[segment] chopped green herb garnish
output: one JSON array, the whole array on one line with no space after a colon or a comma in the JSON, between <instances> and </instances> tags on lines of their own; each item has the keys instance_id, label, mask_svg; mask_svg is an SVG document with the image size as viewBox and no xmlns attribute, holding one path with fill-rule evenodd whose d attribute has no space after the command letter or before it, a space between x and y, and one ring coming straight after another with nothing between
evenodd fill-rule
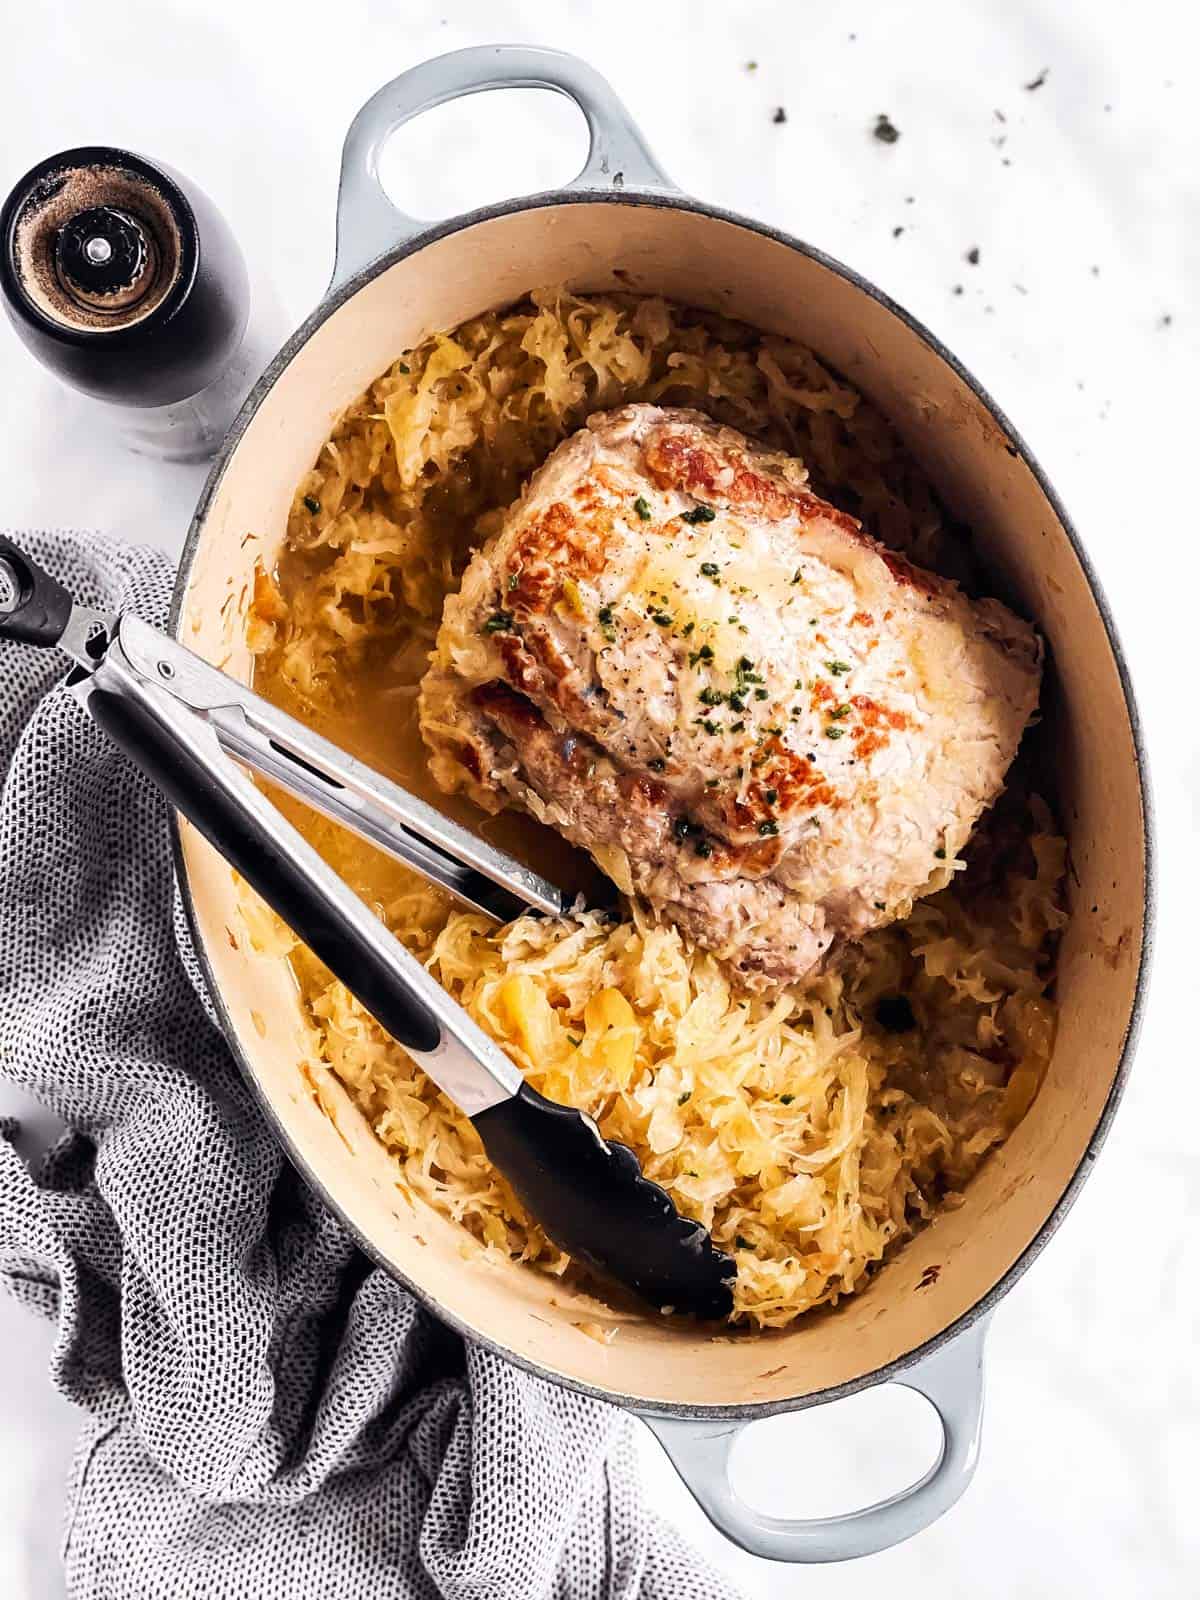
<instances>
[{"instance_id":1,"label":"chopped green herb garnish","mask_svg":"<svg viewBox=\"0 0 1200 1600\"><path fill-rule=\"evenodd\" d=\"M938 848L934 853L937 860L946 860L946 852L944 848Z\"/></svg>"},{"instance_id":2,"label":"chopped green herb garnish","mask_svg":"<svg viewBox=\"0 0 1200 1600\"><path fill-rule=\"evenodd\" d=\"M852 709L849 704L842 704L833 709L829 714L831 719L838 720L842 719L849 715Z\"/></svg>"},{"instance_id":3,"label":"chopped green herb garnish","mask_svg":"<svg viewBox=\"0 0 1200 1600\"><path fill-rule=\"evenodd\" d=\"M711 777L706 780L706 788L713 788L717 786L720 780L715 777Z\"/></svg>"},{"instance_id":4,"label":"chopped green herb garnish","mask_svg":"<svg viewBox=\"0 0 1200 1600\"><path fill-rule=\"evenodd\" d=\"M682 514L681 520L691 525L696 525L710 522L715 520L716 513L712 508L704 504L698 503L692 511Z\"/></svg>"},{"instance_id":5,"label":"chopped green herb garnish","mask_svg":"<svg viewBox=\"0 0 1200 1600\"><path fill-rule=\"evenodd\" d=\"M513 615L510 611L498 610L487 619L483 626L483 633L492 634L502 631L511 631L513 624Z\"/></svg>"},{"instance_id":6,"label":"chopped green herb garnish","mask_svg":"<svg viewBox=\"0 0 1200 1600\"><path fill-rule=\"evenodd\" d=\"M516 590L520 581L520 569L509 574L507 581L507 588L508 592L512 592Z\"/></svg>"},{"instance_id":7,"label":"chopped green herb garnish","mask_svg":"<svg viewBox=\"0 0 1200 1600\"><path fill-rule=\"evenodd\" d=\"M643 521L647 521L651 519L652 513L651 508L644 496L638 496L634 502L634 509L639 519Z\"/></svg>"},{"instance_id":8,"label":"chopped green herb garnish","mask_svg":"<svg viewBox=\"0 0 1200 1600\"><path fill-rule=\"evenodd\" d=\"M724 703L726 696L720 691L707 686L699 696L700 702L707 706L717 706ZM731 703L735 697L731 697Z\"/></svg>"},{"instance_id":9,"label":"chopped green herb garnish","mask_svg":"<svg viewBox=\"0 0 1200 1600\"><path fill-rule=\"evenodd\" d=\"M675 819L673 825L673 832L676 840L681 843L693 830L693 825L687 818L682 816Z\"/></svg>"},{"instance_id":10,"label":"chopped green herb garnish","mask_svg":"<svg viewBox=\"0 0 1200 1600\"><path fill-rule=\"evenodd\" d=\"M792 1104L795 1098L794 1094L786 1093L779 1096L780 1103L786 1106Z\"/></svg>"},{"instance_id":11,"label":"chopped green herb garnish","mask_svg":"<svg viewBox=\"0 0 1200 1600\"><path fill-rule=\"evenodd\" d=\"M844 737L846 731L842 728L837 726L832 725L825 728L825 737L832 739L840 739Z\"/></svg>"},{"instance_id":12,"label":"chopped green herb garnish","mask_svg":"<svg viewBox=\"0 0 1200 1600\"><path fill-rule=\"evenodd\" d=\"M397 362L397 369L401 374L410 375L411 369L405 362L401 361Z\"/></svg>"},{"instance_id":13,"label":"chopped green herb garnish","mask_svg":"<svg viewBox=\"0 0 1200 1600\"><path fill-rule=\"evenodd\" d=\"M772 836L779 834L779 827L777 822L772 819L765 819L758 823L758 833L763 836Z\"/></svg>"},{"instance_id":14,"label":"chopped green herb garnish","mask_svg":"<svg viewBox=\"0 0 1200 1600\"><path fill-rule=\"evenodd\" d=\"M657 625L661 627L668 627L672 625L674 618L670 614L660 611L651 613L651 620Z\"/></svg>"},{"instance_id":15,"label":"chopped green herb garnish","mask_svg":"<svg viewBox=\"0 0 1200 1600\"><path fill-rule=\"evenodd\" d=\"M753 1248L750 1242L743 1236L739 1234L735 1236L735 1248L740 1249L749 1249Z\"/></svg>"},{"instance_id":16,"label":"chopped green herb garnish","mask_svg":"<svg viewBox=\"0 0 1200 1600\"><path fill-rule=\"evenodd\" d=\"M647 764L650 770L660 772L665 771L665 760L661 757L653 757L648 760Z\"/></svg>"},{"instance_id":17,"label":"chopped green herb garnish","mask_svg":"<svg viewBox=\"0 0 1200 1600\"><path fill-rule=\"evenodd\" d=\"M696 841L695 846L696 854L703 859L707 859L711 857L713 853L713 847L711 843L708 839L702 837Z\"/></svg>"},{"instance_id":18,"label":"chopped green herb garnish","mask_svg":"<svg viewBox=\"0 0 1200 1600\"><path fill-rule=\"evenodd\" d=\"M802 568L797 568L791 580L791 585L798 585L802 580Z\"/></svg>"},{"instance_id":19,"label":"chopped green herb garnish","mask_svg":"<svg viewBox=\"0 0 1200 1600\"><path fill-rule=\"evenodd\" d=\"M714 655L712 648L709 645L705 644L700 646L697 650L689 653L689 665L694 668L698 662L703 661L707 662L712 660Z\"/></svg>"},{"instance_id":20,"label":"chopped green herb garnish","mask_svg":"<svg viewBox=\"0 0 1200 1600\"><path fill-rule=\"evenodd\" d=\"M720 569L716 563L712 562L703 562L700 566L699 571L704 575L710 577L715 578L719 575Z\"/></svg>"},{"instance_id":21,"label":"chopped green herb garnish","mask_svg":"<svg viewBox=\"0 0 1200 1600\"><path fill-rule=\"evenodd\" d=\"M851 665L839 660L834 660L825 663L828 671L835 676L843 675L851 672Z\"/></svg>"},{"instance_id":22,"label":"chopped green herb garnish","mask_svg":"<svg viewBox=\"0 0 1200 1600\"><path fill-rule=\"evenodd\" d=\"M874 902L874 909L881 911L886 911L886 902Z\"/></svg>"},{"instance_id":23,"label":"chopped green herb garnish","mask_svg":"<svg viewBox=\"0 0 1200 1600\"><path fill-rule=\"evenodd\" d=\"M710 719L703 719L701 725L706 733L712 736L721 731L720 725L715 723Z\"/></svg>"},{"instance_id":24,"label":"chopped green herb garnish","mask_svg":"<svg viewBox=\"0 0 1200 1600\"><path fill-rule=\"evenodd\" d=\"M764 800L768 805L773 806L777 803L778 797L778 792L775 788L771 787L764 790Z\"/></svg>"},{"instance_id":25,"label":"chopped green herb garnish","mask_svg":"<svg viewBox=\"0 0 1200 1600\"><path fill-rule=\"evenodd\" d=\"M756 701L766 701L768 697L767 691L763 688L759 687L754 692Z\"/></svg>"},{"instance_id":26,"label":"chopped green herb garnish","mask_svg":"<svg viewBox=\"0 0 1200 1600\"><path fill-rule=\"evenodd\" d=\"M731 732L738 733L744 731L745 727L744 721L740 721L731 726Z\"/></svg>"},{"instance_id":27,"label":"chopped green herb garnish","mask_svg":"<svg viewBox=\"0 0 1200 1600\"><path fill-rule=\"evenodd\" d=\"M689 620L684 626L681 631L683 638L690 637L694 630L695 624L694 620Z\"/></svg>"},{"instance_id":28,"label":"chopped green herb garnish","mask_svg":"<svg viewBox=\"0 0 1200 1600\"><path fill-rule=\"evenodd\" d=\"M729 702L731 709L737 712L742 712L745 708L745 699L741 693L734 691L729 696Z\"/></svg>"},{"instance_id":29,"label":"chopped green herb garnish","mask_svg":"<svg viewBox=\"0 0 1200 1600\"><path fill-rule=\"evenodd\" d=\"M603 624L612 624L614 613L612 605L605 605L598 610L598 620Z\"/></svg>"},{"instance_id":30,"label":"chopped green herb garnish","mask_svg":"<svg viewBox=\"0 0 1200 1600\"><path fill-rule=\"evenodd\" d=\"M303 503L309 514L315 516L320 512L321 508L320 503L317 499L307 495L303 497Z\"/></svg>"},{"instance_id":31,"label":"chopped green herb garnish","mask_svg":"<svg viewBox=\"0 0 1200 1600\"><path fill-rule=\"evenodd\" d=\"M678 1096L677 1103L680 1106L686 1104L692 1096L692 1091L689 1090L682 1093Z\"/></svg>"}]
</instances>

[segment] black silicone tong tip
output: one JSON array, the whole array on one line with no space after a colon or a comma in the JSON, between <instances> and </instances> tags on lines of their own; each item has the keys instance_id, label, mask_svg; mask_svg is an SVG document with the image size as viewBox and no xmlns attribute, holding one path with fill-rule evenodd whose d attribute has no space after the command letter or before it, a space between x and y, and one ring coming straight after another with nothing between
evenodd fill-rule
<instances>
[{"instance_id":1,"label":"black silicone tong tip","mask_svg":"<svg viewBox=\"0 0 1200 1600\"><path fill-rule=\"evenodd\" d=\"M681 1216L666 1191L643 1175L636 1157L626 1145L603 1140L591 1120L575 1108L549 1101L526 1084L513 1097L472 1117L491 1159L550 1237L567 1252L603 1276L627 1286L657 1309L711 1319L728 1317L733 1307L734 1260L716 1248L701 1224Z\"/></svg>"}]
</instances>

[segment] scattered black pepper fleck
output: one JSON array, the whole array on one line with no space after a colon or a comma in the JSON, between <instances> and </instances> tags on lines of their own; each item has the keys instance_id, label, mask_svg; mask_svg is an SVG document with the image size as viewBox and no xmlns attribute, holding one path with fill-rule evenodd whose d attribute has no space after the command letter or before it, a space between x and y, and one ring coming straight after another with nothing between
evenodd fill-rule
<instances>
[{"instance_id":1,"label":"scattered black pepper fleck","mask_svg":"<svg viewBox=\"0 0 1200 1600\"><path fill-rule=\"evenodd\" d=\"M318 514L321 509L320 502L311 496L304 496L303 503L309 514L314 516Z\"/></svg>"},{"instance_id":2,"label":"scattered black pepper fleck","mask_svg":"<svg viewBox=\"0 0 1200 1600\"><path fill-rule=\"evenodd\" d=\"M743 1236L739 1234L735 1236L735 1248L740 1249L751 1249L753 1245Z\"/></svg>"},{"instance_id":3,"label":"scattered black pepper fleck","mask_svg":"<svg viewBox=\"0 0 1200 1600\"><path fill-rule=\"evenodd\" d=\"M772 117L772 123L776 125L787 123L787 114L784 106L777 106Z\"/></svg>"},{"instance_id":4,"label":"scattered black pepper fleck","mask_svg":"<svg viewBox=\"0 0 1200 1600\"><path fill-rule=\"evenodd\" d=\"M696 854L703 859L707 859L711 857L713 853L713 846L706 838L700 838L695 845Z\"/></svg>"},{"instance_id":5,"label":"scattered black pepper fleck","mask_svg":"<svg viewBox=\"0 0 1200 1600\"><path fill-rule=\"evenodd\" d=\"M1158 320L1158 328L1164 329L1172 325L1173 319L1172 314L1168 313L1163 313Z\"/></svg>"},{"instance_id":6,"label":"scattered black pepper fleck","mask_svg":"<svg viewBox=\"0 0 1200 1600\"><path fill-rule=\"evenodd\" d=\"M787 1106L793 1103L795 1096L790 1093L786 1093L779 1096L780 1103Z\"/></svg>"},{"instance_id":7,"label":"scattered black pepper fleck","mask_svg":"<svg viewBox=\"0 0 1200 1600\"><path fill-rule=\"evenodd\" d=\"M903 226L897 225L892 228L892 237L897 238L901 236L905 230Z\"/></svg>"},{"instance_id":8,"label":"scattered black pepper fleck","mask_svg":"<svg viewBox=\"0 0 1200 1600\"><path fill-rule=\"evenodd\" d=\"M978 246L972 246L966 253L965 258L970 265L978 265L980 260L980 250Z\"/></svg>"},{"instance_id":9,"label":"scattered black pepper fleck","mask_svg":"<svg viewBox=\"0 0 1200 1600\"><path fill-rule=\"evenodd\" d=\"M656 772L661 772L665 770L666 762L662 757L650 757L647 762L649 769Z\"/></svg>"},{"instance_id":10,"label":"scattered black pepper fleck","mask_svg":"<svg viewBox=\"0 0 1200 1600\"><path fill-rule=\"evenodd\" d=\"M1049 73L1049 68L1047 67L1042 69L1032 80L1024 84L1023 88L1027 91L1031 92L1039 89L1046 83Z\"/></svg>"},{"instance_id":11,"label":"scattered black pepper fleck","mask_svg":"<svg viewBox=\"0 0 1200 1600\"><path fill-rule=\"evenodd\" d=\"M957 296L961 296L964 292L963 286L960 284L956 284L953 288L952 293Z\"/></svg>"},{"instance_id":12,"label":"scattered black pepper fleck","mask_svg":"<svg viewBox=\"0 0 1200 1600\"><path fill-rule=\"evenodd\" d=\"M887 114L879 113L873 131L873 135L877 140L889 144L895 144L901 136L900 132L891 121Z\"/></svg>"},{"instance_id":13,"label":"scattered black pepper fleck","mask_svg":"<svg viewBox=\"0 0 1200 1600\"><path fill-rule=\"evenodd\" d=\"M688 1090L683 1092L678 1096L677 1103L680 1107L688 1102L692 1095L692 1091Z\"/></svg>"}]
</instances>

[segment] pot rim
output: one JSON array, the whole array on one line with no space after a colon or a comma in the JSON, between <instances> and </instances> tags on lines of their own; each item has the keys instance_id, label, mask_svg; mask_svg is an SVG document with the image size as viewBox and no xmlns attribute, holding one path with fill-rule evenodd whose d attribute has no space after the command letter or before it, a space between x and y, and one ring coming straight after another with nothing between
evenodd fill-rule
<instances>
[{"instance_id":1,"label":"pot rim","mask_svg":"<svg viewBox=\"0 0 1200 1600\"><path fill-rule=\"evenodd\" d=\"M992 1287L969 1309L928 1340L889 1363L846 1382L791 1399L718 1405L653 1403L552 1371L474 1330L396 1268L344 1214L323 1181L297 1151L242 1049L201 936L185 864L177 813L171 813L172 850L181 899L196 956L224 1034L247 1083L288 1158L371 1261L398 1282L441 1321L463 1337L544 1380L640 1414L709 1420L751 1421L831 1402L899 1378L990 1314L1040 1254L1070 1211L1105 1141L1128 1078L1142 1022L1154 940L1156 849L1148 759L1131 678L1107 596L1064 506L1020 433L973 375L925 325L851 267L782 230L683 194L628 190L563 190L518 197L476 209L424 228L364 266L323 298L287 341L254 386L213 460L184 544L170 608L169 628L179 638L183 610L206 517L229 464L259 406L309 338L350 298L392 266L437 241L486 221L524 211L574 204L617 204L686 211L745 229L792 249L842 278L900 320L973 392L1008 439L1008 448L1029 469L1063 529L1081 567L1103 623L1129 716L1141 798L1145 895L1141 952L1129 1019L1110 1091L1078 1165L1032 1240Z\"/></svg>"}]
</instances>

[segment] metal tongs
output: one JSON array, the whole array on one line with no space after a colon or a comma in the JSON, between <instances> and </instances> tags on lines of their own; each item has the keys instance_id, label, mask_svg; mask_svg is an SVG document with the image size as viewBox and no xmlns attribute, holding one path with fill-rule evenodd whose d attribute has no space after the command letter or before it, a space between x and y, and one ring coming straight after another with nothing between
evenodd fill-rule
<instances>
[{"instance_id":1,"label":"metal tongs","mask_svg":"<svg viewBox=\"0 0 1200 1600\"><path fill-rule=\"evenodd\" d=\"M252 780L245 768L267 777L489 915L506 921L530 907L554 916L572 904L560 889L448 819L132 614L109 616L82 605L11 542L0 535L0 637L64 651L76 664L67 682L100 727L282 918L475 1124L490 1159L552 1239L573 1256L661 1309L718 1318L730 1312L735 1266L699 1223L681 1217L667 1192L643 1176L635 1154L623 1144L606 1142L589 1115L541 1096L525 1082L517 1067L343 882Z\"/></svg>"}]
</instances>

